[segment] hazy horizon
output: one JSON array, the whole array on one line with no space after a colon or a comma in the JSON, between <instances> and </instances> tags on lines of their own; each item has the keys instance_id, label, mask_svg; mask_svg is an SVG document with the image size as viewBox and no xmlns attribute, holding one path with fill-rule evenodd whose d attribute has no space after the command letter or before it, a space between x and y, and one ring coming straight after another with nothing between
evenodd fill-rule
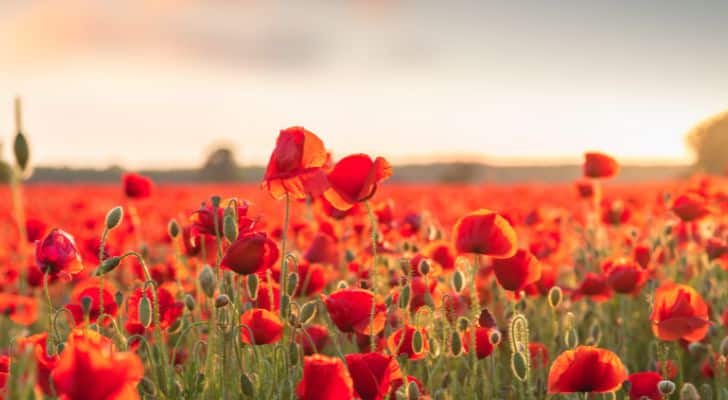
<instances>
[{"instance_id":1,"label":"hazy horizon","mask_svg":"<svg viewBox=\"0 0 728 400\"><path fill-rule=\"evenodd\" d=\"M696 123L728 108L728 64L727 25L728 3L664 1L657 5L623 0L603 3L565 1L558 4L532 0L517 5L483 1L308 1L304 3L281 1L149 1L103 2L87 0L11 0L0 3L0 136L7 154L12 131L12 100L21 94L25 105L25 127L31 141L35 164L101 168L116 164L130 169L193 167L201 165L207 151L217 141L231 144L241 165L265 165L280 128L301 124L319 135L337 158L356 151L385 156L397 163L463 160L505 165L558 164L580 162L583 151L602 150L629 164L688 164L693 159L684 142L684 134Z\"/></svg>"}]
</instances>

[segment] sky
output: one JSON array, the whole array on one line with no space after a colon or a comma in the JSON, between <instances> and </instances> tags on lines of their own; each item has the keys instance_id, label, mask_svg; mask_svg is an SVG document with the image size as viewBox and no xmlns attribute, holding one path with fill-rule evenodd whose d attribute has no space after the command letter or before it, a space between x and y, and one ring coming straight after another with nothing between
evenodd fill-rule
<instances>
[{"instance_id":1,"label":"sky","mask_svg":"<svg viewBox=\"0 0 728 400\"><path fill-rule=\"evenodd\" d=\"M388 157L394 163L463 160L510 164L577 162L585 150L602 150L630 163L689 163L692 157L684 142L684 134L699 121L728 108L728 1L586 1L582 0L498 2L479 0L337 0L280 1L274 0L207 1L181 0L3 0L0 4L0 139L7 144L12 135L12 97L22 95L26 128L36 164L103 167L114 164L130 168L198 167L214 144L232 145L241 164L265 164L280 129L299 124L319 135L336 157L359 151Z\"/></svg>"}]
</instances>

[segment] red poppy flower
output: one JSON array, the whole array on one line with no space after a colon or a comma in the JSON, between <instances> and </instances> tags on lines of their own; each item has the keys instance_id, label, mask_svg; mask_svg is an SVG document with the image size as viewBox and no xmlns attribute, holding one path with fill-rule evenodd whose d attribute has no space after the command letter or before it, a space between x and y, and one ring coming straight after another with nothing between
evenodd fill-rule
<instances>
[{"instance_id":1,"label":"red poppy flower","mask_svg":"<svg viewBox=\"0 0 728 400\"><path fill-rule=\"evenodd\" d=\"M593 183L587 180L581 180L576 182L577 191L580 197L586 199L592 198L594 194L594 187Z\"/></svg>"},{"instance_id":2,"label":"red poppy flower","mask_svg":"<svg viewBox=\"0 0 728 400\"><path fill-rule=\"evenodd\" d=\"M246 275L266 270L277 262L279 255L279 250L275 242L267 237L266 233L262 232L249 232L241 236L233 243L228 247L221 262L221 266L242 275Z\"/></svg>"},{"instance_id":3,"label":"red poppy flower","mask_svg":"<svg viewBox=\"0 0 728 400\"><path fill-rule=\"evenodd\" d=\"M409 307L410 311L414 313L421 307L429 304L430 305L435 306L435 292L437 285L437 279L426 279L423 277L414 277L410 282L410 298ZM400 287L393 289L392 301L395 303L399 302Z\"/></svg>"},{"instance_id":4,"label":"red poppy flower","mask_svg":"<svg viewBox=\"0 0 728 400\"><path fill-rule=\"evenodd\" d=\"M190 220L192 227L191 235L194 236L203 234L212 236L223 235L223 231L225 207L223 205L228 204L230 200L223 200L218 208L216 213L212 204L203 205L190 216ZM242 234L251 230L254 226L256 221L247 216L248 208L248 204L244 201L236 201L238 205L236 211L237 219L238 233ZM217 230L215 223L217 218Z\"/></svg>"},{"instance_id":5,"label":"red poppy flower","mask_svg":"<svg viewBox=\"0 0 728 400\"><path fill-rule=\"evenodd\" d=\"M280 287L278 283L272 279L270 280L263 274L258 274L260 278L259 283L257 297L253 304L258 308L262 308L271 311L277 312L280 308Z\"/></svg>"},{"instance_id":6,"label":"red poppy flower","mask_svg":"<svg viewBox=\"0 0 728 400\"><path fill-rule=\"evenodd\" d=\"M544 368L548 366L549 360L549 352L547 347L543 343L537 342L530 342L528 346L529 354L532 366L536 368Z\"/></svg>"},{"instance_id":7,"label":"red poppy flower","mask_svg":"<svg viewBox=\"0 0 728 400\"><path fill-rule=\"evenodd\" d=\"M579 346L575 349L566 351L557 357L550 369L548 376L548 394L584 392L591 393L600 393L613 392L619 389L627 377L626 369L617 355L608 350L590 346Z\"/></svg>"},{"instance_id":8,"label":"red poppy flower","mask_svg":"<svg viewBox=\"0 0 728 400\"><path fill-rule=\"evenodd\" d=\"M492 328L478 326L474 328L475 330L476 355L478 359L482 359L491 355L494 349L493 345L490 341L490 335L494 329ZM471 328L463 333L463 344L465 352L469 352L473 333Z\"/></svg>"},{"instance_id":9,"label":"red poppy flower","mask_svg":"<svg viewBox=\"0 0 728 400\"><path fill-rule=\"evenodd\" d=\"M393 380L402 379L402 373L396 360L390 355L386 355L376 352L363 354L359 353L348 354L345 356L350 375L351 375L356 393L363 400L380 400L385 399L390 392Z\"/></svg>"},{"instance_id":10,"label":"red poppy flower","mask_svg":"<svg viewBox=\"0 0 728 400\"><path fill-rule=\"evenodd\" d=\"M67 346L61 354L52 376L54 387L60 399L69 400L83 399L94 400L131 400L140 398L136 387L144 375L144 368L141 360L136 354L129 352L117 352L110 340L93 331L76 331L70 335Z\"/></svg>"},{"instance_id":11,"label":"red poppy flower","mask_svg":"<svg viewBox=\"0 0 728 400\"><path fill-rule=\"evenodd\" d=\"M333 235L322 232L316 234L309 247L304 254L304 259L309 262L314 263L333 264L337 264L340 260L338 243L336 239Z\"/></svg>"},{"instance_id":12,"label":"red poppy flower","mask_svg":"<svg viewBox=\"0 0 728 400\"><path fill-rule=\"evenodd\" d=\"M279 315L264 309L254 308L248 310L240 316L241 332L241 341L246 344L261 345L275 343L281 339L283 332L283 324Z\"/></svg>"},{"instance_id":13,"label":"red poppy flower","mask_svg":"<svg viewBox=\"0 0 728 400\"><path fill-rule=\"evenodd\" d=\"M585 155L585 161L583 165L583 176L591 178L610 178L616 175L619 170L619 166L613 158L605 154L597 152L587 152Z\"/></svg>"},{"instance_id":14,"label":"red poppy flower","mask_svg":"<svg viewBox=\"0 0 728 400\"><path fill-rule=\"evenodd\" d=\"M319 293L324 289L328 282L328 278L331 270L319 264L310 264L306 262L302 262L297 267L297 272L299 276L299 280L294 292L294 297L303 296L310 296ZM275 276L280 276L280 270L277 270Z\"/></svg>"},{"instance_id":15,"label":"red poppy flower","mask_svg":"<svg viewBox=\"0 0 728 400\"><path fill-rule=\"evenodd\" d=\"M27 241L30 243L34 243L38 240L41 240L47 229L47 225L42 221L38 219L30 218L26 220L26 231Z\"/></svg>"},{"instance_id":16,"label":"red poppy flower","mask_svg":"<svg viewBox=\"0 0 728 400\"><path fill-rule=\"evenodd\" d=\"M708 255L709 260L713 260L719 258L728 252L728 245L725 240L719 238L711 237L706 242L705 248Z\"/></svg>"},{"instance_id":17,"label":"red poppy flower","mask_svg":"<svg viewBox=\"0 0 728 400\"><path fill-rule=\"evenodd\" d=\"M663 378L659 373L648 371L650 372L641 372L630 374L628 380L630 383L630 388L629 392L630 400L642 400L646 399L657 400L662 400L663 397L658 388L658 384Z\"/></svg>"},{"instance_id":18,"label":"red poppy flower","mask_svg":"<svg viewBox=\"0 0 728 400\"><path fill-rule=\"evenodd\" d=\"M541 276L541 266L538 260L528 250L520 249L512 256L508 258L494 259L492 265L497 281L502 288L517 292L529 285L538 282Z\"/></svg>"},{"instance_id":19,"label":"red poppy flower","mask_svg":"<svg viewBox=\"0 0 728 400\"><path fill-rule=\"evenodd\" d=\"M153 184L150 178L134 173L127 173L122 175L122 182L125 195L129 198L134 199L141 199L148 198L151 194Z\"/></svg>"},{"instance_id":20,"label":"red poppy flower","mask_svg":"<svg viewBox=\"0 0 728 400\"><path fill-rule=\"evenodd\" d=\"M448 271L454 269L455 263L455 254L450 244L443 241L436 241L428 244L423 253L429 258L439 264L442 269Z\"/></svg>"},{"instance_id":21,"label":"red poppy flower","mask_svg":"<svg viewBox=\"0 0 728 400\"><path fill-rule=\"evenodd\" d=\"M651 257L651 251L649 246L645 245L639 245L634 248L633 255L634 259L643 269L647 269L649 265Z\"/></svg>"},{"instance_id":22,"label":"red poppy flower","mask_svg":"<svg viewBox=\"0 0 728 400\"><path fill-rule=\"evenodd\" d=\"M321 355L304 356L303 376L296 389L296 393L299 400L335 400L352 399L354 396L353 384L352 379L347 370L346 366L340 359Z\"/></svg>"},{"instance_id":23,"label":"red poppy flower","mask_svg":"<svg viewBox=\"0 0 728 400\"><path fill-rule=\"evenodd\" d=\"M609 300L613 295L605 277L602 275L591 273L587 273L579 288L572 293L573 300L577 300L583 297L588 297L592 300L598 302L603 302Z\"/></svg>"},{"instance_id":24,"label":"red poppy flower","mask_svg":"<svg viewBox=\"0 0 728 400\"><path fill-rule=\"evenodd\" d=\"M336 209L347 210L357 203L363 202L373 197L379 183L391 176L392 170L388 162L383 157L377 157L374 161L367 154L354 154L341 159L328 174L328 180L331 187L323 194Z\"/></svg>"},{"instance_id":25,"label":"red poppy flower","mask_svg":"<svg viewBox=\"0 0 728 400\"><path fill-rule=\"evenodd\" d=\"M427 338L426 331L422 328L417 328L411 325L407 324L403 328L399 328L390 335L387 340L387 347L391 353L397 356L404 354L406 354L410 360L418 360L424 358L428 352L429 348L429 343ZM422 349L418 353L412 344L414 335L418 330L422 338Z\"/></svg>"},{"instance_id":26,"label":"red poppy flower","mask_svg":"<svg viewBox=\"0 0 728 400\"><path fill-rule=\"evenodd\" d=\"M344 288L336 291L323 299L332 320L339 330L346 333L355 332L368 335L373 332L375 335L383 330L385 322L385 309L384 304L376 303L375 308L375 314L373 325L370 322L370 313L374 296L372 292L367 290L355 288Z\"/></svg>"},{"instance_id":27,"label":"red poppy flower","mask_svg":"<svg viewBox=\"0 0 728 400\"><path fill-rule=\"evenodd\" d=\"M160 322L160 328L165 329L171 326L183 313L184 305L181 301L175 301L174 297L170 291L164 287L161 286L157 288L157 300L159 304ZM125 326L128 332L133 332L137 333L144 331L144 327L140 320L139 311L139 307L142 297L146 296L153 306L153 296L151 287L145 290L138 288L129 295L127 302L127 306L128 318Z\"/></svg>"},{"instance_id":28,"label":"red poppy flower","mask_svg":"<svg viewBox=\"0 0 728 400\"><path fill-rule=\"evenodd\" d=\"M472 253L488 255L497 258L507 258L513 256L517 250L517 243L516 232L505 218L494 212L486 209L482 209L471 213L459 219L453 229L454 245L458 253Z\"/></svg>"},{"instance_id":29,"label":"red poppy flower","mask_svg":"<svg viewBox=\"0 0 728 400\"><path fill-rule=\"evenodd\" d=\"M312 355L321 352L329 342L329 334L326 326L318 324L311 324L298 331L296 337L296 342L302 345L303 351L305 355Z\"/></svg>"},{"instance_id":30,"label":"red poppy flower","mask_svg":"<svg viewBox=\"0 0 728 400\"><path fill-rule=\"evenodd\" d=\"M666 282L655 291L653 309L650 319L652 323L653 332L658 339L669 341L680 339L688 341L699 341L707 334L710 324L708 307L700 295L690 286Z\"/></svg>"},{"instance_id":31,"label":"red poppy flower","mask_svg":"<svg viewBox=\"0 0 728 400\"><path fill-rule=\"evenodd\" d=\"M10 356L4 355L0 355L0 398L2 398L5 387L9 376L11 360Z\"/></svg>"},{"instance_id":32,"label":"red poppy flower","mask_svg":"<svg viewBox=\"0 0 728 400\"><path fill-rule=\"evenodd\" d=\"M91 300L88 313L89 322L96 322L101 313L101 306L103 303L104 313L112 317L116 315L118 308L114 298L116 290L113 284L108 281L104 281L102 288L99 278L90 278L80 283L76 284L71 294L71 298L66 307L71 313L77 325L83 324L85 320L82 303L84 297ZM104 323L110 322L105 319Z\"/></svg>"},{"instance_id":33,"label":"red poppy flower","mask_svg":"<svg viewBox=\"0 0 728 400\"><path fill-rule=\"evenodd\" d=\"M38 318L38 305L36 299L32 297L28 297L20 295L8 293L0 293L0 314L7 316L12 321L20 325L29 326L36 322Z\"/></svg>"},{"instance_id":34,"label":"red poppy flower","mask_svg":"<svg viewBox=\"0 0 728 400\"><path fill-rule=\"evenodd\" d=\"M46 395L52 395L50 377L59 359L58 355L49 356L47 350L47 332L42 333L18 339L18 346L24 350L30 350L35 357L36 383L37 387Z\"/></svg>"},{"instance_id":35,"label":"red poppy flower","mask_svg":"<svg viewBox=\"0 0 728 400\"><path fill-rule=\"evenodd\" d=\"M616 226L622 225L628 222L632 215L632 212L629 206L624 202L620 200L604 200L601 207L602 211L601 219L604 224Z\"/></svg>"},{"instance_id":36,"label":"red poppy flower","mask_svg":"<svg viewBox=\"0 0 728 400\"><path fill-rule=\"evenodd\" d=\"M418 387L419 393L423 395L422 398L424 400L430 399L430 397L426 395L426 389L420 380L415 377L409 374L406 378L406 384L414 383ZM396 392L398 391L401 386L405 383L405 379L395 379L392 385L391 394L388 400L397 400Z\"/></svg>"},{"instance_id":37,"label":"red poppy flower","mask_svg":"<svg viewBox=\"0 0 728 400\"><path fill-rule=\"evenodd\" d=\"M635 262L625 258L619 258L605 263L604 269L607 276L607 283L615 292L625 294L631 294L636 293L640 290L647 280L647 271Z\"/></svg>"},{"instance_id":38,"label":"red poppy flower","mask_svg":"<svg viewBox=\"0 0 728 400\"><path fill-rule=\"evenodd\" d=\"M83 266L80 255L73 237L67 233L59 229L53 229L43 240L36 242L36 262L41 271L45 274L67 278L78 273L83 270Z\"/></svg>"},{"instance_id":39,"label":"red poppy flower","mask_svg":"<svg viewBox=\"0 0 728 400\"><path fill-rule=\"evenodd\" d=\"M683 221L688 222L697 220L706 216L710 213L710 211L706 202L705 198L695 193L685 193L676 198L672 207L672 211Z\"/></svg>"},{"instance_id":40,"label":"red poppy flower","mask_svg":"<svg viewBox=\"0 0 728 400\"><path fill-rule=\"evenodd\" d=\"M322 141L315 134L300 127L292 127L280 131L275 148L271 156L263 179L262 186L274 199L282 199L286 194L295 199L301 199L307 196L315 197L322 194L328 187L326 175L322 168L326 163L328 157Z\"/></svg>"}]
</instances>

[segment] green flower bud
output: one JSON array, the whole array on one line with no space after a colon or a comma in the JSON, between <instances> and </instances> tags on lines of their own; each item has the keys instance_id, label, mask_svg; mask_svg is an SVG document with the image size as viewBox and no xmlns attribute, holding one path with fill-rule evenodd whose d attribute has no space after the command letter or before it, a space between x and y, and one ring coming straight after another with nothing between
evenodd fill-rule
<instances>
[{"instance_id":1,"label":"green flower bud","mask_svg":"<svg viewBox=\"0 0 728 400\"><path fill-rule=\"evenodd\" d=\"M107 230L111 230L119 226L123 219L124 213L123 208L119 206L116 206L109 211L106 215L105 220L105 225Z\"/></svg>"}]
</instances>

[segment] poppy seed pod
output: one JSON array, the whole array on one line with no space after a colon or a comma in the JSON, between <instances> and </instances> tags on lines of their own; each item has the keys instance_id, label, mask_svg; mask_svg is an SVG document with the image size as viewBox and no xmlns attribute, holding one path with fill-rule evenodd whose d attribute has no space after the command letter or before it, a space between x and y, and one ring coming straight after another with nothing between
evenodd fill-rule
<instances>
[{"instance_id":1,"label":"poppy seed pod","mask_svg":"<svg viewBox=\"0 0 728 400\"><path fill-rule=\"evenodd\" d=\"M123 219L124 213L122 207L116 206L109 211L106 215L105 220L105 225L107 230L111 230L119 226Z\"/></svg>"}]
</instances>

